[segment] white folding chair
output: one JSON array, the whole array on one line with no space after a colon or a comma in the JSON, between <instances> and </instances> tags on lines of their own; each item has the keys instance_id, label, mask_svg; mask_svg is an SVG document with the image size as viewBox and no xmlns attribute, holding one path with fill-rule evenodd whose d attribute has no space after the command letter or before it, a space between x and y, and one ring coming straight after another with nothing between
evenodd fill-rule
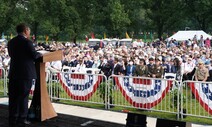
<instances>
[{"instance_id":1,"label":"white folding chair","mask_svg":"<svg viewBox=\"0 0 212 127\"><path fill-rule=\"evenodd\" d=\"M175 81L176 77L176 73L165 73L164 75L164 79L174 79ZM179 86L176 86L176 82L171 83L173 84L171 91L172 90L173 90L177 88Z\"/></svg>"},{"instance_id":2,"label":"white folding chair","mask_svg":"<svg viewBox=\"0 0 212 127\"><path fill-rule=\"evenodd\" d=\"M62 72L69 72L71 69L71 67L67 66L63 66L62 68Z\"/></svg>"},{"instance_id":3,"label":"white folding chair","mask_svg":"<svg viewBox=\"0 0 212 127\"><path fill-rule=\"evenodd\" d=\"M165 73L164 75L164 79L176 79L176 73Z\"/></svg>"}]
</instances>

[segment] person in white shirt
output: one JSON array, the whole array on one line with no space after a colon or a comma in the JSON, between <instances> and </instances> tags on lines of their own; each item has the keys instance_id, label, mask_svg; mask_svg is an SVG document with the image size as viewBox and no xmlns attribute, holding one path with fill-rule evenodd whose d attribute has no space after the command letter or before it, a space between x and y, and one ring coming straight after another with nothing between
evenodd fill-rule
<instances>
[{"instance_id":1,"label":"person in white shirt","mask_svg":"<svg viewBox=\"0 0 212 127\"><path fill-rule=\"evenodd\" d=\"M80 59L79 62L76 67L75 70L76 73L86 73L86 65L84 63L83 59Z\"/></svg>"},{"instance_id":2,"label":"person in white shirt","mask_svg":"<svg viewBox=\"0 0 212 127\"><path fill-rule=\"evenodd\" d=\"M188 39L187 44L187 46L192 46L192 42L191 39Z\"/></svg>"},{"instance_id":3,"label":"person in white shirt","mask_svg":"<svg viewBox=\"0 0 212 127\"><path fill-rule=\"evenodd\" d=\"M48 69L51 71L49 72L53 74L51 75L50 73L50 77L53 79L51 80L56 80L57 81L58 80L57 73L61 71L62 69L62 64L61 60L57 60L59 61L54 61L50 62L50 65Z\"/></svg>"},{"instance_id":4,"label":"person in white shirt","mask_svg":"<svg viewBox=\"0 0 212 127\"><path fill-rule=\"evenodd\" d=\"M144 47L144 43L142 39L141 38L139 43L138 41L138 46L143 47Z\"/></svg>"},{"instance_id":5,"label":"person in white shirt","mask_svg":"<svg viewBox=\"0 0 212 127\"><path fill-rule=\"evenodd\" d=\"M92 68L98 68L100 65L100 60L98 60L98 57L94 57L94 59L93 63Z\"/></svg>"},{"instance_id":6,"label":"person in white shirt","mask_svg":"<svg viewBox=\"0 0 212 127\"><path fill-rule=\"evenodd\" d=\"M195 65L192 61L192 58L189 57L186 62L185 62L183 66L184 70L183 75L183 80L192 80L193 74L194 76L195 69Z\"/></svg>"},{"instance_id":7,"label":"person in white shirt","mask_svg":"<svg viewBox=\"0 0 212 127\"><path fill-rule=\"evenodd\" d=\"M193 49L199 48L196 41L193 41Z\"/></svg>"},{"instance_id":8,"label":"person in white shirt","mask_svg":"<svg viewBox=\"0 0 212 127\"><path fill-rule=\"evenodd\" d=\"M57 60L59 61L52 61L50 64L53 69L57 71L61 71L62 67L62 63L61 60Z\"/></svg>"}]
</instances>

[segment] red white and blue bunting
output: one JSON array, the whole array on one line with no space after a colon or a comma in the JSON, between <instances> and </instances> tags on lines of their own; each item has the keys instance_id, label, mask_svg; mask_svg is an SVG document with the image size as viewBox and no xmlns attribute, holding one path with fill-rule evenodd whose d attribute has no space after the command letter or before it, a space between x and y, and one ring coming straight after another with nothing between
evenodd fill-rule
<instances>
[{"instance_id":1,"label":"red white and blue bunting","mask_svg":"<svg viewBox=\"0 0 212 127\"><path fill-rule=\"evenodd\" d=\"M65 91L72 99L77 100L81 100L85 101L89 99L97 89L98 87L101 83L103 78L102 76L94 75L76 74L63 73L59 73L58 75L60 83L61 83Z\"/></svg>"},{"instance_id":2,"label":"red white and blue bunting","mask_svg":"<svg viewBox=\"0 0 212 127\"><path fill-rule=\"evenodd\" d=\"M129 103L131 104L135 107L146 108L151 108L155 106L160 103L172 86L172 81L170 80L164 80L146 79L137 78L121 77L114 77L114 79L120 90L122 94Z\"/></svg>"},{"instance_id":3,"label":"red white and blue bunting","mask_svg":"<svg viewBox=\"0 0 212 127\"><path fill-rule=\"evenodd\" d=\"M113 77L116 85L117 85L120 90L122 94L129 103L135 107L144 108L151 108L159 104L166 95L168 91L172 88L173 80L166 80L150 79L126 77ZM73 99L76 100L81 100L85 101L89 99L94 94L101 83L103 79L103 77L102 76L94 75L78 74L62 73L58 73L58 77L61 84L66 93ZM187 84L190 86L191 90L195 97L199 102L204 109L211 114L212 114L212 85L208 83L204 83L190 82ZM34 83L31 89L30 94L33 94L35 87Z\"/></svg>"},{"instance_id":4,"label":"red white and blue bunting","mask_svg":"<svg viewBox=\"0 0 212 127\"><path fill-rule=\"evenodd\" d=\"M205 110L211 114L212 114L212 84L204 83L203 83L192 82L188 83L191 88L192 92L194 95L196 99L197 100L198 100L201 105Z\"/></svg>"}]
</instances>

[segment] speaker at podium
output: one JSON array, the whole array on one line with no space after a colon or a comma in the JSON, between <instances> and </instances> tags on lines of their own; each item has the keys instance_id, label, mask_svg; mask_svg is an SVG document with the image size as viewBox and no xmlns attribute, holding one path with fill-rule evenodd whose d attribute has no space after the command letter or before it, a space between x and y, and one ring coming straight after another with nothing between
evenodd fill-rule
<instances>
[{"instance_id":1,"label":"speaker at podium","mask_svg":"<svg viewBox=\"0 0 212 127\"><path fill-rule=\"evenodd\" d=\"M128 113L126 121L126 127L147 127L147 116L142 114Z\"/></svg>"},{"instance_id":2,"label":"speaker at podium","mask_svg":"<svg viewBox=\"0 0 212 127\"><path fill-rule=\"evenodd\" d=\"M181 121L169 120L165 119L157 118L156 127L192 127L191 124L192 123Z\"/></svg>"}]
</instances>

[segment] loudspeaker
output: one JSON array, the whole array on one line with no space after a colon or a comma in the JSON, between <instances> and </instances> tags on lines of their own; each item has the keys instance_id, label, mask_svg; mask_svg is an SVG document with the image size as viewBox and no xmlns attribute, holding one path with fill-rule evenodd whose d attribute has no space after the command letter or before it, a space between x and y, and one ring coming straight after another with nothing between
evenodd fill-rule
<instances>
[{"instance_id":1,"label":"loudspeaker","mask_svg":"<svg viewBox=\"0 0 212 127\"><path fill-rule=\"evenodd\" d=\"M129 113L128 113L126 121L126 127L146 127L147 122L146 119L147 119L146 115L139 114Z\"/></svg>"},{"instance_id":2,"label":"loudspeaker","mask_svg":"<svg viewBox=\"0 0 212 127\"><path fill-rule=\"evenodd\" d=\"M178 121L170 120L162 119L158 118L156 123L156 127L191 127L191 123L187 123L182 121Z\"/></svg>"}]
</instances>

